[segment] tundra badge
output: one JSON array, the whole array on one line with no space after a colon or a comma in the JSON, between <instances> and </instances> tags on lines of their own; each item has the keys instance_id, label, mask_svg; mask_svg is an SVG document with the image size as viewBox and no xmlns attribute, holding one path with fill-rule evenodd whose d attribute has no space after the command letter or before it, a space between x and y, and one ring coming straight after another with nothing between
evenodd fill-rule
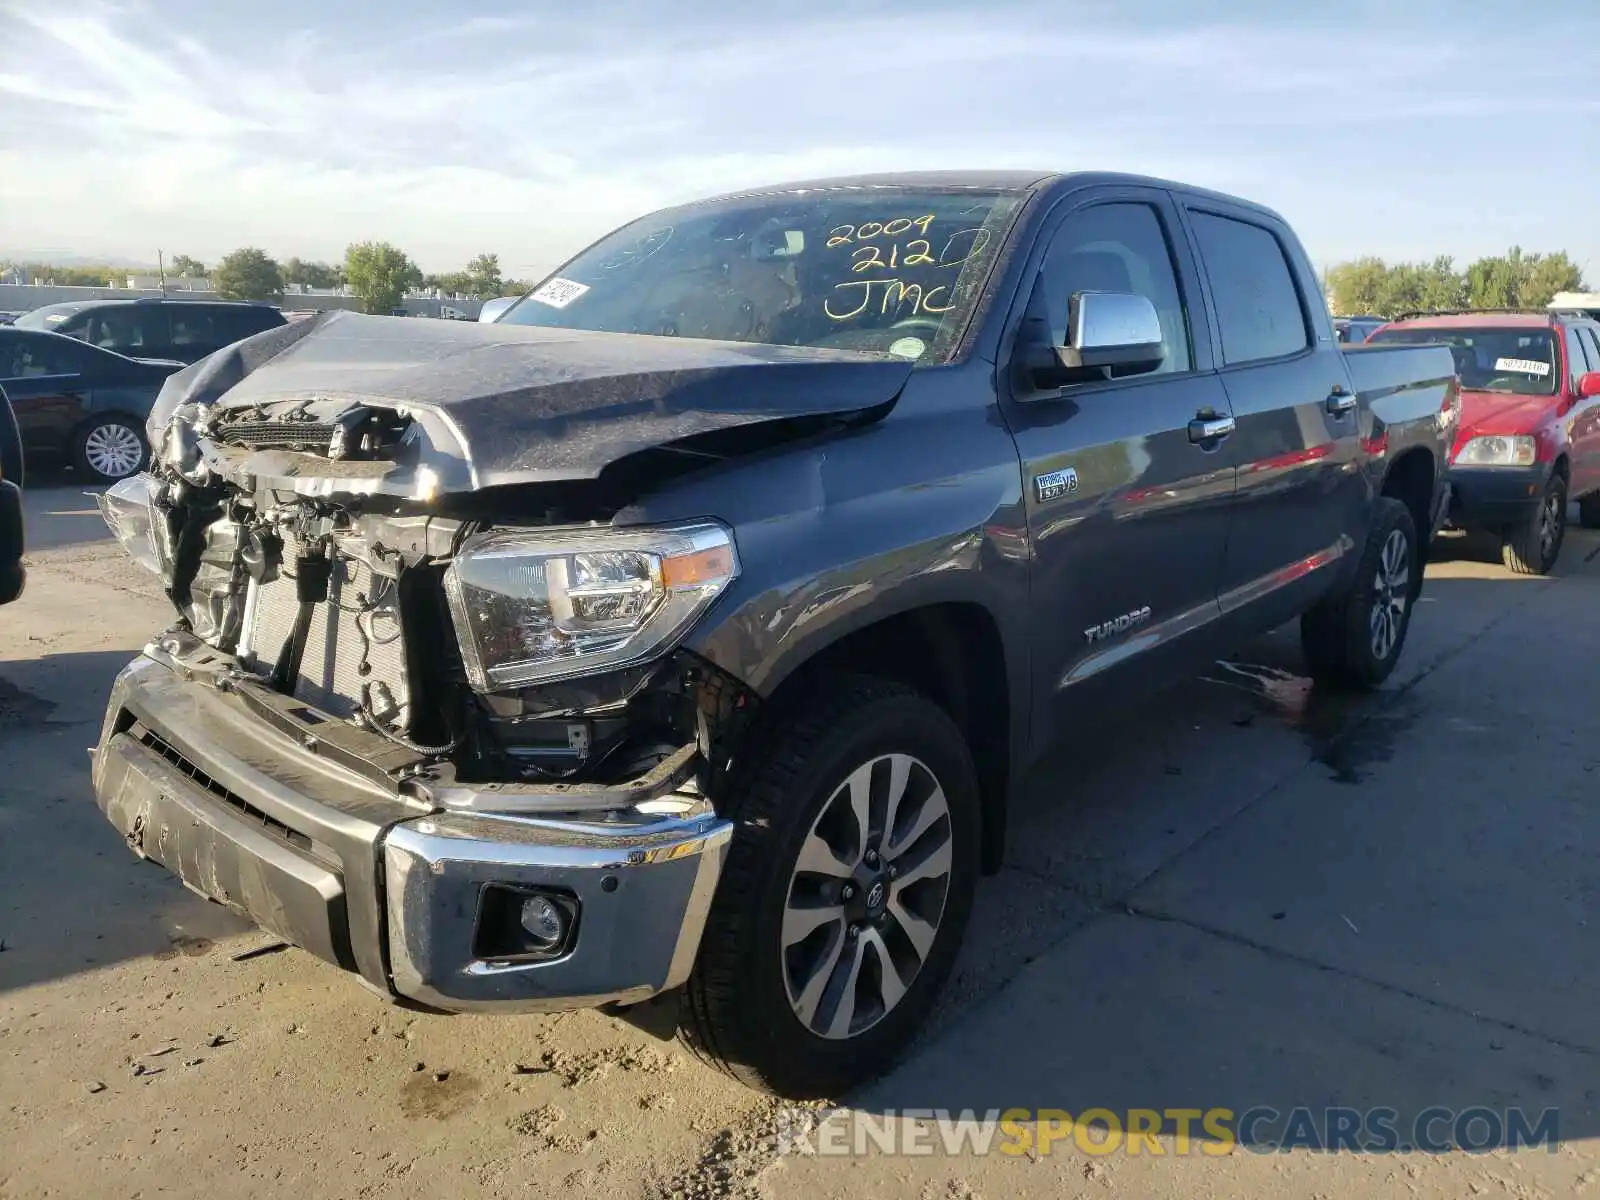
<instances>
[{"instance_id":1,"label":"tundra badge","mask_svg":"<svg viewBox=\"0 0 1600 1200\"><path fill-rule=\"evenodd\" d=\"M1034 477L1039 502L1047 502L1078 491L1078 477L1074 468L1070 467Z\"/></svg>"},{"instance_id":2,"label":"tundra badge","mask_svg":"<svg viewBox=\"0 0 1600 1200\"><path fill-rule=\"evenodd\" d=\"M1148 605L1095 626L1084 629L1085 638L1091 643L1107 639L1115 635L1124 633L1146 622L1151 617L1151 610Z\"/></svg>"}]
</instances>

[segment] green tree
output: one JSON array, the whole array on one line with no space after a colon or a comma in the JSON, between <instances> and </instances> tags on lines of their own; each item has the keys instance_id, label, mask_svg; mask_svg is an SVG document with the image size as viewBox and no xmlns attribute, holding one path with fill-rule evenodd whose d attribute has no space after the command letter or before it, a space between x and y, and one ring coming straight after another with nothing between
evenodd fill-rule
<instances>
[{"instance_id":1,"label":"green tree","mask_svg":"<svg viewBox=\"0 0 1600 1200\"><path fill-rule=\"evenodd\" d=\"M496 254L480 254L470 261L466 268L467 286L465 293L480 299L491 299L499 295L502 284L501 268Z\"/></svg>"},{"instance_id":2,"label":"green tree","mask_svg":"<svg viewBox=\"0 0 1600 1200\"><path fill-rule=\"evenodd\" d=\"M204 264L200 261L187 255L179 254L172 258L170 266L170 274L181 277L202 278L207 273Z\"/></svg>"},{"instance_id":3,"label":"green tree","mask_svg":"<svg viewBox=\"0 0 1600 1200\"><path fill-rule=\"evenodd\" d=\"M211 276L213 286L219 295L229 299L252 300L273 300L281 297L284 281L279 264L259 248L242 248L227 255L218 263Z\"/></svg>"},{"instance_id":4,"label":"green tree","mask_svg":"<svg viewBox=\"0 0 1600 1200\"><path fill-rule=\"evenodd\" d=\"M1530 264L1523 282L1522 304L1545 308L1559 291L1586 291L1582 271L1563 250L1550 254L1536 256Z\"/></svg>"},{"instance_id":5,"label":"green tree","mask_svg":"<svg viewBox=\"0 0 1600 1200\"><path fill-rule=\"evenodd\" d=\"M286 283L312 288L331 288L339 286L343 280L343 267L320 262L302 260L297 257L292 257L283 264L283 275Z\"/></svg>"},{"instance_id":6,"label":"green tree","mask_svg":"<svg viewBox=\"0 0 1600 1200\"><path fill-rule=\"evenodd\" d=\"M1331 309L1337 314L1379 314L1379 298L1389 271L1387 264L1380 258L1369 256L1347 262L1336 264L1326 270L1325 283Z\"/></svg>"},{"instance_id":7,"label":"green tree","mask_svg":"<svg viewBox=\"0 0 1600 1200\"><path fill-rule=\"evenodd\" d=\"M390 244L382 242L364 242L350 245L346 250L345 275L349 286L362 301L368 313L386 314L396 307L408 289L420 285L423 279L421 272L403 251Z\"/></svg>"}]
</instances>

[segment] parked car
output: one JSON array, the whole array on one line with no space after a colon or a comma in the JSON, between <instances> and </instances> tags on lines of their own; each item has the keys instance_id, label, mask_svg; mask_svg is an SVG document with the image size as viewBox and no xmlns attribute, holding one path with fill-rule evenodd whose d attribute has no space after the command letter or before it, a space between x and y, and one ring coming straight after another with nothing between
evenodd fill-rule
<instances>
[{"instance_id":1,"label":"parked car","mask_svg":"<svg viewBox=\"0 0 1600 1200\"><path fill-rule=\"evenodd\" d=\"M126 300L88 300L49 305L27 312L13 323L19 328L45 330L78 338L94 346L130 357L178 361L185 364L196 362L224 346L287 322L278 308L264 303L146 297Z\"/></svg>"},{"instance_id":2,"label":"parked car","mask_svg":"<svg viewBox=\"0 0 1600 1200\"><path fill-rule=\"evenodd\" d=\"M1386 323L1385 318L1372 316L1335 317L1333 322L1336 336L1339 342L1347 344L1359 344L1365 342L1371 333Z\"/></svg>"},{"instance_id":3,"label":"parked car","mask_svg":"<svg viewBox=\"0 0 1600 1200\"><path fill-rule=\"evenodd\" d=\"M24 590L26 575L23 559L25 548L25 535L21 488L24 480L22 444L14 414L5 391L0 387L0 606L18 599Z\"/></svg>"},{"instance_id":4,"label":"parked car","mask_svg":"<svg viewBox=\"0 0 1600 1200\"><path fill-rule=\"evenodd\" d=\"M1248 637L1298 616L1310 671L1327 683L1371 688L1397 664L1446 492L1445 455L1456 411L1454 362L1444 347L1339 350L1311 262L1282 218L1255 204L1160 181L1104 174L951 173L857 178L761 189L643 217L579 254L490 328L334 313L283 332L277 356L231 350L166 391L150 425L163 450L153 474L116 485L100 501L123 546L165 578L178 621L118 676L93 764L97 801L134 851L387 994L437 1010L511 1013L599 1005L683 1035L692 1049L751 1085L791 1096L835 1095L886 1067L924 1021L962 943L979 874L1000 865L1011 789L1062 728L1184 676Z\"/></svg>"},{"instance_id":5,"label":"parked car","mask_svg":"<svg viewBox=\"0 0 1600 1200\"><path fill-rule=\"evenodd\" d=\"M9 394L28 455L69 461L93 481L110 482L137 474L149 459L144 425L164 380L185 365L176 361L134 360L63 335L15 326L0 328L0 384Z\"/></svg>"},{"instance_id":6,"label":"parked car","mask_svg":"<svg viewBox=\"0 0 1600 1200\"><path fill-rule=\"evenodd\" d=\"M1600 529L1600 324L1584 314L1535 311L1410 314L1373 334L1368 344L1389 345L1436 343L1451 347L1462 382L1463 414L1451 453L1453 493L1449 521L1455 527L1488 531L1500 539L1504 564L1517 573L1544 575L1555 566L1564 540L1569 498L1577 498L1583 525Z\"/></svg>"},{"instance_id":7,"label":"parked car","mask_svg":"<svg viewBox=\"0 0 1600 1200\"><path fill-rule=\"evenodd\" d=\"M520 296L508 296L495 298L485 302L480 309L477 320L483 323L493 323L506 311L518 302Z\"/></svg>"},{"instance_id":8,"label":"parked car","mask_svg":"<svg viewBox=\"0 0 1600 1200\"><path fill-rule=\"evenodd\" d=\"M0 325L7 325L13 323L15 319L23 314L19 312L9 311L0 311Z\"/></svg>"}]
</instances>

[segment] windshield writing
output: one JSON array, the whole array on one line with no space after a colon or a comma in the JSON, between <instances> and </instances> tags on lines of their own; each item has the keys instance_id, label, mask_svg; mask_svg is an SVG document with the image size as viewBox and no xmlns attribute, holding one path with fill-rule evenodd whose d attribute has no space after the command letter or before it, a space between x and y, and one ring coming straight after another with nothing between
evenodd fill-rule
<instances>
[{"instance_id":1,"label":"windshield writing","mask_svg":"<svg viewBox=\"0 0 1600 1200\"><path fill-rule=\"evenodd\" d=\"M1018 197L1010 193L905 189L843 190L793 193L694 207L637 221L585 251L499 319L506 323L867 351L932 362L947 355L972 311Z\"/></svg>"}]
</instances>

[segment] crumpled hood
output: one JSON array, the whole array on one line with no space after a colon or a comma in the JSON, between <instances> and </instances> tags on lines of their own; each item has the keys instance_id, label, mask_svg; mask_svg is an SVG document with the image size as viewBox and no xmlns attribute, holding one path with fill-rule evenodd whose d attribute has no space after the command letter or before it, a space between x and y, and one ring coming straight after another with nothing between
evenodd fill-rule
<instances>
[{"instance_id":1,"label":"crumpled hood","mask_svg":"<svg viewBox=\"0 0 1600 1200\"><path fill-rule=\"evenodd\" d=\"M396 410L415 418L399 473L429 467L431 492L462 491L508 484L592 478L628 454L723 429L796 417L879 415L890 407L909 377L911 363L852 352L426 319L405 319L336 312L267 331L218 352L170 378L149 421L153 446L180 404L205 406L214 426L243 409L270 420L297 408L323 422L359 405ZM318 473L316 456L261 449L249 464L233 461L226 473L303 479ZM328 473L350 479L350 486L300 489L410 493L412 488L378 481L379 464L327 462Z\"/></svg>"},{"instance_id":2,"label":"crumpled hood","mask_svg":"<svg viewBox=\"0 0 1600 1200\"><path fill-rule=\"evenodd\" d=\"M1549 420L1556 410L1558 397L1550 395L1538 396L1516 395L1499 392L1472 391L1462 390L1461 395L1462 410L1460 425L1461 434L1515 434L1532 433Z\"/></svg>"}]
</instances>

